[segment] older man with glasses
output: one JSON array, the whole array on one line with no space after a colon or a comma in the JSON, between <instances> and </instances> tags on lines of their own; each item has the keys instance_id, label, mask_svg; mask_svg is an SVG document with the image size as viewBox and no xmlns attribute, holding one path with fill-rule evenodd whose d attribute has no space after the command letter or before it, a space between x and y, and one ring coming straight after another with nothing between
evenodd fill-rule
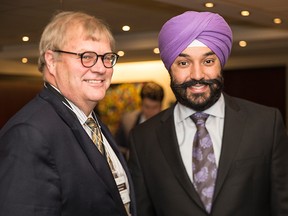
<instances>
[{"instance_id":1,"label":"older man with glasses","mask_svg":"<svg viewBox=\"0 0 288 216\"><path fill-rule=\"evenodd\" d=\"M18 216L42 216L46 215L53 216L65 215L74 216L121 216L136 215L134 196L130 178L124 158L118 149L108 129L97 117L93 110L97 104L104 96L111 83L113 68L119 56L113 52L114 46L114 39L108 27L100 20L87 14L78 12L61 12L54 17L46 27L41 37L40 46L39 70L43 73L44 86L43 90L12 118L7 123L0 132L0 209L1 215Z\"/></svg>"}]
</instances>

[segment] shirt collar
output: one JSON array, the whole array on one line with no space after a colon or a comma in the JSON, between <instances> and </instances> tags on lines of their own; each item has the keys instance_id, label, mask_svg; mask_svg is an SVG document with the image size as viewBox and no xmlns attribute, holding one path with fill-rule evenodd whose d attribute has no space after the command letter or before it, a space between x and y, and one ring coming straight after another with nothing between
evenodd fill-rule
<instances>
[{"instance_id":1,"label":"shirt collar","mask_svg":"<svg viewBox=\"0 0 288 216\"><path fill-rule=\"evenodd\" d=\"M92 113L89 114L88 117L84 114L84 112L80 109L72 102L67 99L66 99L71 107L73 112L74 112L77 117L82 125L84 125L88 118L91 117L94 119L92 116Z\"/></svg>"},{"instance_id":2,"label":"shirt collar","mask_svg":"<svg viewBox=\"0 0 288 216\"><path fill-rule=\"evenodd\" d=\"M212 116L218 117L220 118L224 118L225 106L224 97L222 93L221 95L217 102L212 106L206 110L204 112ZM175 108L175 115L177 115L177 118L180 123L188 118L190 118L190 116L196 112L196 111L179 103L178 102Z\"/></svg>"},{"instance_id":3,"label":"shirt collar","mask_svg":"<svg viewBox=\"0 0 288 216\"><path fill-rule=\"evenodd\" d=\"M74 112L81 124L82 125L84 125L86 121L89 117L90 117L94 118L92 116L92 112L90 113L88 117L85 115L83 111L76 106L76 105L61 94L60 90L56 87L54 85L50 84L55 90L56 90L66 99L70 106L69 108Z\"/></svg>"}]
</instances>

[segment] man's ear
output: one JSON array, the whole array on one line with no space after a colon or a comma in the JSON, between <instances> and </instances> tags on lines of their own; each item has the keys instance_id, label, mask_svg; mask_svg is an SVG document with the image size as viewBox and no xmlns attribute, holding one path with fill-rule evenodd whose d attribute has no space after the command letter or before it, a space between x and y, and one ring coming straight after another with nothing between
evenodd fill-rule
<instances>
[{"instance_id":1,"label":"man's ear","mask_svg":"<svg viewBox=\"0 0 288 216\"><path fill-rule=\"evenodd\" d=\"M46 51L44 57L45 55L46 66L50 74L51 72L54 76L54 74L56 70L55 71L56 59L55 54L52 50L48 50Z\"/></svg>"}]
</instances>

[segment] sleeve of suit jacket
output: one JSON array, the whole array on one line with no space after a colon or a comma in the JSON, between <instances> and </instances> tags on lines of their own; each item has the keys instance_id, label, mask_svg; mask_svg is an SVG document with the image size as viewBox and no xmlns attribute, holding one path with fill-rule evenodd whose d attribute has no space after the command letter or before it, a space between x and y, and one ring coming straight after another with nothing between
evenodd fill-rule
<instances>
[{"instance_id":1,"label":"sleeve of suit jacket","mask_svg":"<svg viewBox=\"0 0 288 216\"><path fill-rule=\"evenodd\" d=\"M4 132L1 137L0 146L0 214L4 216L30 216L34 215L41 216L47 215L52 216L60 215L60 204L61 206L60 194L59 177L48 146L40 131L28 124L21 123Z\"/></svg>"},{"instance_id":2,"label":"sleeve of suit jacket","mask_svg":"<svg viewBox=\"0 0 288 216\"><path fill-rule=\"evenodd\" d=\"M287 132L283 123L280 112L277 110L275 115L274 142L273 148L272 152L273 152L271 160L272 161L271 170L271 204L273 213L271 215L280 216L288 215L288 147Z\"/></svg>"}]
</instances>

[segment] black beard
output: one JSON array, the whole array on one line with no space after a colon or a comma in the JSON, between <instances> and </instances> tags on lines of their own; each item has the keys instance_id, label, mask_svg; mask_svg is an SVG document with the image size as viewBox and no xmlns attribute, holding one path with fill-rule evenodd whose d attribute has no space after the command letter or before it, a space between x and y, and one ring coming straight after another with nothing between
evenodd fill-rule
<instances>
[{"instance_id":1,"label":"black beard","mask_svg":"<svg viewBox=\"0 0 288 216\"><path fill-rule=\"evenodd\" d=\"M206 79L197 80L193 79L189 81L180 84L176 84L171 76L171 81L170 85L173 92L178 102L196 111L202 111L207 109L216 103L220 97L224 85L224 81L223 76L220 76L215 79L205 80ZM192 99L188 97L186 89L188 87L196 85L197 84L199 84L208 85L210 89L210 95L206 98L205 99L205 94L201 93L192 95ZM202 102L196 102L196 100L202 98L205 100Z\"/></svg>"}]
</instances>

